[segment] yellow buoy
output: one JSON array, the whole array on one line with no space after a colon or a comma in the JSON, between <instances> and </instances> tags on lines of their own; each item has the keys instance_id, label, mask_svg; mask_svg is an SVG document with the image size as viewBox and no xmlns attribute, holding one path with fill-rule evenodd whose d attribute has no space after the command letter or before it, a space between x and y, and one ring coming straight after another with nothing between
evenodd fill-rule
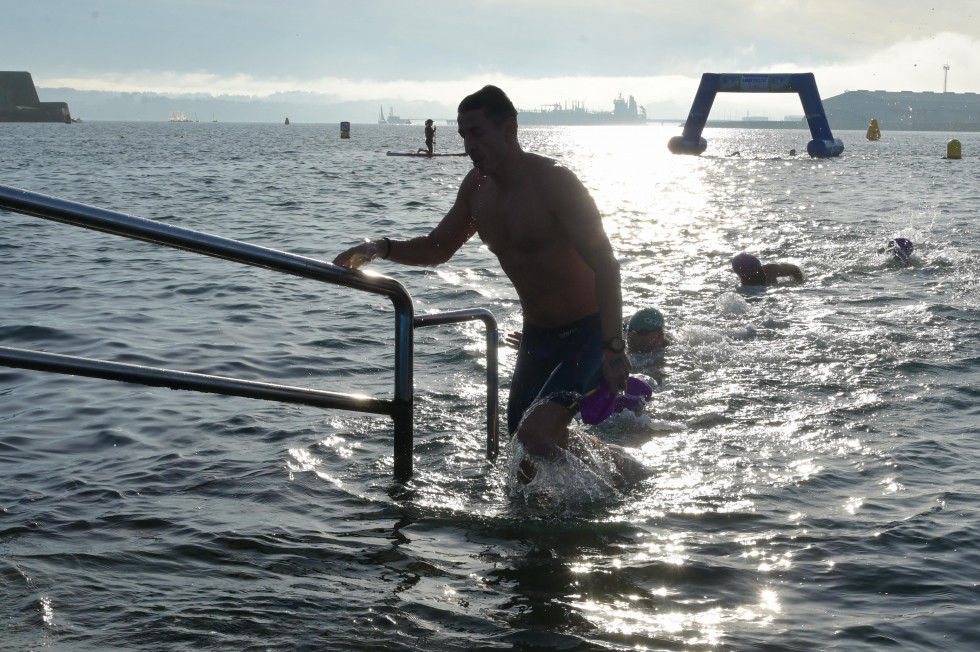
<instances>
[{"instance_id":1,"label":"yellow buoy","mask_svg":"<svg viewBox=\"0 0 980 652\"><path fill-rule=\"evenodd\" d=\"M344 121L340 123L341 138L346 139L350 138L350 122Z\"/></svg>"},{"instance_id":2,"label":"yellow buoy","mask_svg":"<svg viewBox=\"0 0 980 652\"><path fill-rule=\"evenodd\" d=\"M873 118L868 128L866 136L868 140L875 141L879 140L881 136L880 128L877 119Z\"/></svg>"},{"instance_id":3,"label":"yellow buoy","mask_svg":"<svg viewBox=\"0 0 980 652\"><path fill-rule=\"evenodd\" d=\"M960 159L962 155L962 150L960 140L952 139L947 143L946 156L945 158L950 159Z\"/></svg>"}]
</instances>

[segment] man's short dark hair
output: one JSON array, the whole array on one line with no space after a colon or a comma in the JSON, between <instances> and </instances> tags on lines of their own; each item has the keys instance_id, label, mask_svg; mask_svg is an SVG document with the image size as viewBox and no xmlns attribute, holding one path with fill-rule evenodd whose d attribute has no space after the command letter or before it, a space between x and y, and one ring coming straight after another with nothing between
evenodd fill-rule
<instances>
[{"instance_id":1,"label":"man's short dark hair","mask_svg":"<svg viewBox=\"0 0 980 652\"><path fill-rule=\"evenodd\" d=\"M486 116L497 126L503 124L508 118L517 117L517 111L510 99L500 88L492 85L487 85L478 91L464 98L458 106L458 113L466 112L483 108Z\"/></svg>"}]
</instances>

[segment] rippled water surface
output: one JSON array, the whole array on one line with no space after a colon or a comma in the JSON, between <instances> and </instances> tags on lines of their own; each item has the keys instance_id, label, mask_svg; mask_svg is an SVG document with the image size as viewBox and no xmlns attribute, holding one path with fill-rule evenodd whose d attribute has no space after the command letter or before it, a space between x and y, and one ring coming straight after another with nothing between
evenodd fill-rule
<instances>
[{"instance_id":1,"label":"rippled water surface","mask_svg":"<svg viewBox=\"0 0 980 652\"><path fill-rule=\"evenodd\" d=\"M557 158L580 176L595 196L622 267L626 312L653 305L663 310L673 342L663 357L635 356L634 368L657 386L645 413L575 430L626 446L649 475L623 487L588 463L551 470L526 489L514 484L508 447L495 464L485 460L484 334L478 324L428 328L415 334L415 476L406 486L392 480L392 425L383 417L0 368L0 649L431 650L974 650L977 637L980 432L980 135L887 132L873 144L857 132L835 133L847 146L839 160L806 158L807 132L708 130L709 150L701 157L672 156L665 147L677 127L523 128L524 148ZM0 210L0 345L384 397L393 391L393 310L381 298ZM337 125L94 123L70 125L0 125L0 183L325 260L365 237L425 234L450 205L469 164L466 158L405 159L383 153L420 147L421 127L356 125L344 141ZM475 307L490 308L504 333L520 327L520 305L492 255L475 240L439 269L373 266L407 286L420 314ZM802 266L807 281L758 291L736 288L728 260L742 250ZM878 250L897 235L917 244L911 265L895 265ZM506 399L514 352L500 347L502 400ZM441 126L436 150L461 151L450 126ZM959 137L966 157L944 161L945 143Z\"/></svg>"}]
</instances>

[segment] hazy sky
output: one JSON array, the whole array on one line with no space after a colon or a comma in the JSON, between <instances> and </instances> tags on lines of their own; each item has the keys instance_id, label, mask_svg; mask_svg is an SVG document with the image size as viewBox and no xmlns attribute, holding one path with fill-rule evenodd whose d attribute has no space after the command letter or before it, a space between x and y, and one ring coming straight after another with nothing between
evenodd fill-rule
<instances>
[{"instance_id":1,"label":"hazy sky","mask_svg":"<svg viewBox=\"0 0 980 652\"><path fill-rule=\"evenodd\" d=\"M0 69L31 71L37 87L265 96L275 92L304 91L328 94L337 100L435 100L453 108L463 96L489 82L502 86L520 109L556 102L581 101L590 109L609 110L617 93L633 94L652 116L687 114L702 72L814 72L823 98L856 89L943 91L944 65L949 63L947 90L980 92L980 0L681 0L431 0L424 2L381 0L278 0L0 0ZM763 98L740 96L761 106Z\"/></svg>"}]
</instances>

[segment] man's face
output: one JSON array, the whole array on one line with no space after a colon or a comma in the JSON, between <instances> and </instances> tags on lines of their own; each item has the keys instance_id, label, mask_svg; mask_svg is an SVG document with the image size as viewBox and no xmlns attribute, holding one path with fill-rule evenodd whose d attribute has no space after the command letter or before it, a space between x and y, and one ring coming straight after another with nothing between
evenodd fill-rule
<instances>
[{"instance_id":1,"label":"man's face","mask_svg":"<svg viewBox=\"0 0 980 652\"><path fill-rule=\"evenodd\" d=\"M634 353L646 353L654 351L665 346L665 335L662 329L653 330L643 329L629 329L627 332L627 344L630 351Z\"/></svg>"},{"instance_id":2,"label":"man's face","mask_svg":"<svg viewBox=\"0 0 980 652\"><path fill-rule=\"evenodd\" d=\"M474 165L481 174L491 174L499 169L499 166L510 150L510 143L508 139L508 130L512 125L516 128L516 121L510 119L499 126L495 125L485 114L483 108L461 113L457 115L458 132L463 139L465 152L471 159Z\"/></svg>"}]
</instances>

